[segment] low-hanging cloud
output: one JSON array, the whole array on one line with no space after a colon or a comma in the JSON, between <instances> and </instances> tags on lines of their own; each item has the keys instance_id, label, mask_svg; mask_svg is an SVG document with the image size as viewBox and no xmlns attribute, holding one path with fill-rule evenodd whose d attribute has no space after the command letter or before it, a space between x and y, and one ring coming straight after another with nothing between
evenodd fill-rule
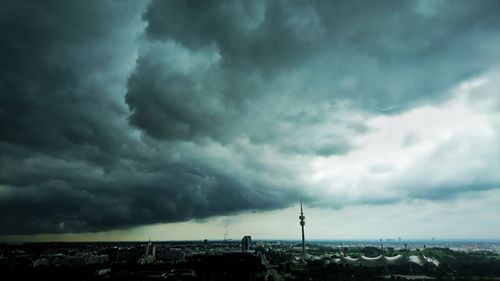
<instances>
[{"instance_id":1,"label":"low-hanging cloud","mask_svg":"<svg viewBox=\"0 0 500 281\"><path fill-rule=\"evenodd\" d=\"M500 180L493 172L498 166L491 156L499 156L494 144L498 139L498 100L492 92L498 75L491 71L499 60L499 38L498 3L493 1L440 3L420 2L296 1L221 1L199 2L184 1L118 2L88 1L76 4L65 1L6 1L0 12L0 157L0 234L91 232L261 210L280 209L294 204L301 194L309 204L324 207L393 202L407 198L442 200L466 191L496 189ZM449 139L436 139L416 121L427 115L426 105L440 113L436 118L443 118L449 109L460 108L470 122L448 121L439 128L453 127ZM456 101L455 86L482 75L488 80L472 94L464 94L471 102ZM396 126L398 149L380 148L391 134L391 126ZM470 146L483 146L478 150L464 149ZM413 130L399 130L406 125Z\"/></svg>"}]
</instances>

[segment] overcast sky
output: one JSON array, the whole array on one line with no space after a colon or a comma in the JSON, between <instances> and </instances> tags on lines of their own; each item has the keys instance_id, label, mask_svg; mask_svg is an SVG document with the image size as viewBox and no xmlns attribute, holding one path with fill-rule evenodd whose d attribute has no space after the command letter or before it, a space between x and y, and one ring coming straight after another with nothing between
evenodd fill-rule
<instances>
[{"instance_id":1,"label":"overcast sky","mask_svg":"<svg viewBox=\"0 0 500 281\"><path fill-rule=\"evenodd\" d=\"M51 1L7 0L0 3L0 240L109 240L222 239L225 231L235 240L246 234L258 238L299 239L298 203L301 196L304 200L307 239L444 238L500 238L500 1L230 1Z\"/></svg>"}]
</instances>

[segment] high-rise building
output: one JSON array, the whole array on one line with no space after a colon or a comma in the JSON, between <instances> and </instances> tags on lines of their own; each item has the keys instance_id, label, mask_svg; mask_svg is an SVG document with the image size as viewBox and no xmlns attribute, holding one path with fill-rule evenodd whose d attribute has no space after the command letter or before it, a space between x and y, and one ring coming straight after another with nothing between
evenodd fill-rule
<instances>
[{"instance_id":1,"label":"high-rise building","mask_svg":"<svg viewBox=\"0 0 500 281\"><path fill-rule=\"evenodd\" d=\"M242 239L242 251L247 251L251 249L251 236L244 236Z\"/></svg>"},{"instance_id":2,"label":"high-rise building","mask_svg":"<svg viewBox=\"0 0 500 281\"><path fill-rule=\"evenodd\" d=\"M146 246L144 255L145 257L150 255L151 244L151 240L149 240L147 245Z\"/></svg>"},{"instance_id":3,"label":"high-rise building","mask_svg":"<svg viewBox=\"0 0 500 281\"><path fill-rule=\"evenodd\" d=\"M300 202L301 210L299 218L302 232L302 253L305 254L305 238L304 231L305 221L305 217L303 213L302 201L302 197L300 200Z\"/></svg>"}]
</instances>

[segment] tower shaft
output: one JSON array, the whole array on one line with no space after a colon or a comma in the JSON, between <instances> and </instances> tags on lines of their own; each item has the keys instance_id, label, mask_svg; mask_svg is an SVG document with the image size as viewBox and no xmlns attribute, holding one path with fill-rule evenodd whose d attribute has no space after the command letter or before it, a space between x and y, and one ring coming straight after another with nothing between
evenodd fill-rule
<instances>
[{"instance_id":1,"label":"tower shaft","mask_svg":"<svg viewBox=\"0 0 500 281\"><path fill-rule=\"evenodd\" d=\"M299 218L302 232L302 253L305 254L305 236L304 231L305 221L305 217L303 213L302 200L303 199L300 199L301 211Z\"/></svg>"},{"instance_id":2,"label":"tower shaft","mask_svg":"<svg viewBox=\"0 0 500 281\"><path fill-rule=\"evenodd\" d=\"M304 229L304 225L302 225L302 252L305 253L305 240Z\"/></svg>"}]
</instances>

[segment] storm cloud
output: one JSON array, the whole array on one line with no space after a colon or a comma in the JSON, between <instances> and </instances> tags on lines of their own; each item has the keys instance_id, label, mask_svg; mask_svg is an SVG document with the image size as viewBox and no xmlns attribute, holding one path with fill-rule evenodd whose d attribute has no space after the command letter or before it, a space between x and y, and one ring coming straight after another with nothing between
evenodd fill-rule
<instances>
[{"instance_id":1,"label":"storm cloud","mask_svg":"<svg viewBox=\"0 0 500 281\"><path fill-rule=\"evenodd\" d=\"M309 205L324 208L341 208L348 205L381 204L420 199L439 202L469 192L499 189L499 115L500 101L495 87L499 83L500 39L500 3L496 1L376 1L88 1L75 3L66 1L4 1L0 15L0 234L95 232L165 222L174 222L290 207L302 196Z\"/></svg>"}]
</instances>

